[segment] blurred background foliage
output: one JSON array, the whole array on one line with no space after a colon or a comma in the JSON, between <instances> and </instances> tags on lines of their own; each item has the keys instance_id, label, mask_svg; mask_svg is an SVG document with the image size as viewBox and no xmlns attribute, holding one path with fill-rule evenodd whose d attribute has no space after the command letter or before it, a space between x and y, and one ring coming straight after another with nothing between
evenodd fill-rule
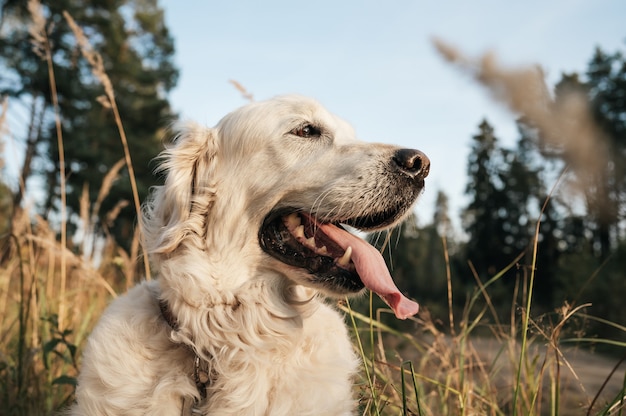
<instances>
[{"instance_id":1,"label":"blurred background foliage","mask_svg":"<svg viewBox=\"0 0 626 416\"><path fill-rule=\"evenodd\" d=\"M401 288L417 298L447 325L447 294L443 238L448 248L455 307L462 309L466 299L461 295L475 289L478 280L485 282L521 255L513 268L491 288L490 297L504 320L518 300L514 298L515 288L529 276L536 225L540 220L533 300L535 312L552 313L566 301L572 305L592 303L593 314L622 325L626 320L626 313L621 306L626 292L626 64L623 51L608 52L599 48L591 52L587 72L563 74L553 93L556 104L571 91L583 93L589 101L595 123L603 131L605 140L598 137L596 145L599 153L607 146L607 159L595 175L581 178L570 167L570 156L566 149L545 145L538 131L523 118L518 119L519 135L515 148L504 148L488 120L478 120L476 131L469 139L471 144L467 165L466 205L462 208L461 227L455 229L444 190L439 191L433 218L410 217L401 228L383 236L373 236L372 240L381 246L386 245L384 254ZM590 323L587 331L591 334L624 339L624 331ZM551 188L560 180L556 193Z\"/></svg>"}]
</instances>

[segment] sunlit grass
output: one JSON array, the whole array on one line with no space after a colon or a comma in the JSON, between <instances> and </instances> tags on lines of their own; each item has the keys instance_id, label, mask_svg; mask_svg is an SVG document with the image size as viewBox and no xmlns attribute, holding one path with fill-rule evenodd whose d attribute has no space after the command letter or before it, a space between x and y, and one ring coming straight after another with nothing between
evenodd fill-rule
<instances>
[{"instance_id":1,"label":"sunlit grass","mask_svg":"<svg viewBox=\"0 0 626 416\"><path fill-rule=\"evenodd\" d=\"M589 304L573 308L566 304L559 312L559 319L549 329L543 328L529 315L527 327L534 329L522 349L521 330L527 315L522 311L515 312L516 318L512 328L504 325L492 325L487 316L488 304L474 310L475 299L487 294L487 284L477 288L459 320L457 333L453 335L440 329L441 325L434 322L428 311L423 311L415 320L415 332L400 332L367 315L354 311L350 306L342 307L349 315L356 345L363 362L362 382L357 385L357 393L360 398L360 415L568 415L572 414L613 415L623 410L626 381L620 378L618 371L623 360L604 359L602 368L593 368L597 363L588 363L584 360L595 356L579 345L571 346L572 342L592 341L585 339L560 339L563 329L574 316L589 318L583 311ZM595 376L601 385L597 391L587 391L584 386L587 381L578 372L587 373L592 368L603 375ZM594 342L607 343L624 347L623 343L605 339L592 338ZM491 336L484 336L484 327L490 328ZM362 340L376 338L374 343L364 344Z\"/></svg>"}]
</instances>

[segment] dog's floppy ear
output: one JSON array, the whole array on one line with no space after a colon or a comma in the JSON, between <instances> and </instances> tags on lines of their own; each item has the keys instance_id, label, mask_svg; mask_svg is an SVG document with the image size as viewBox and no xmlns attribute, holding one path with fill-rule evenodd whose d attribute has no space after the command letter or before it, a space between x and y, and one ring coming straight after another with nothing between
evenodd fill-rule
<instances>
[{"instance_id":1,"label":"dog's floppy ear","mask_svg":"<svg viewBox=\"0 0 626 416\"><path fill-rule=\"evenodd\" d=\"M195 234L203 238L206 228L206 219L215 196L215 170L218 147L216 130L208 128L192 123L182 123L174 126L175 137L172 143L159 156L161 163L157 170L165 175L164 185L153 188L151 200L145 205L143 216L145 237L144 242L149 252L157 254L166 254L172 252L187 235Z\"/></svg>"}]
</instances>

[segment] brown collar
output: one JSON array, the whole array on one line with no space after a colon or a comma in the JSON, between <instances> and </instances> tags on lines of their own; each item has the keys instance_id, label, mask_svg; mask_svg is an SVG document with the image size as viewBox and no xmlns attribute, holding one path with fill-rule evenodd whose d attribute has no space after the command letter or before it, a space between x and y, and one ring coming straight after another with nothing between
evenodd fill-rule
<instances>
[{"instance_id":1,"label":"brown collar","mask_svg":"<svg viewBox=\"0 0 626 416\"><path fill-rule=\"evenodd\" d=\"M202 399L206 399L207 395L207 389L211 383L211 380L207 366L194 351L194 367L193 378L199 393ZM160 311L163 318L170 327L176 332L179 328L178 322L168 305L167 301L161 299L159 302Z\"/></svg>"},{"instance_id":2,"label":"brown collar","mask_svg":"<svg viewBox=\"0 0 626 416\"><path fill-rule=\"evenodd\" d=\"M161 299L159 302L159 306L161 314L164 319L167 323L173 330L179 330L178 322L176 318L171 311L166 300Z\"/></svg>"}]
</instances>

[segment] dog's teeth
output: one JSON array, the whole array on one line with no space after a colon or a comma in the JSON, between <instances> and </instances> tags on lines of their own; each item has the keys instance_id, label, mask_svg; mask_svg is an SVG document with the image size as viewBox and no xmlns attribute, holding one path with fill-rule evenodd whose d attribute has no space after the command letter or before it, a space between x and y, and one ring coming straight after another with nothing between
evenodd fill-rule
<instances>
[{"instance_id":1,"label":"dog's teeth","mask_svg":"<svg viewBox=\"0 0 626 416\"><path fill-rule=\"evenodd\" d=\"M309 247L312 248L316 248L316 245L315 238L313 237L306 239L304 244Z\"/></svg>"},{"instance_id":2,"label":"dog's teeth","mask_svg":"<svg viewBox=\"0 0 626 416\"><path fill-rule=\"evenodd\" d=\"M323 255L327 255L329 254L327 249L326 246L323 246L317 250L318 254Z\"/></svg>"},{"instance_id":3,"label":"dog's teeth","mask_svg":"<svg viewBox=\"0 0 626 416\"><path fill-rule=\"evenodd\" d=\"M351 259L352 249L349 245L342 257L337 259L336 261L337 265L344 267L347 267L349 264Z\"/></svg>"},{"instance_id":4,"label":"dog's teeth","mask_svg":"<svg viewBox=\"0 0 626 416\"><path fill-rule=\"evenodd\" d=\"M300 226L301 222L301 217L298 215L294 213L292 215L292 223L296 226Z\"/></svg>"},{"instance_id":5,"label":"dog's teeth","mask_svg":"<svg viewBox=\"0 0 626 416\"><path fill-rule=\"evenodd\" d=\"M293 235L297 238L303 238L305 237L304 230L304 226L302 225L300 225L296 227L295 228L293 231Z\"/></svg>"},{"instance_id":6,"label":"dog's teeth","mask_svg":"<svg viewBox=\"0 0 626 416\"><path fill-rule=\"evenodd\" d=\"M284 218L285 225L289 228L293 228L298 227L301 223L301 219L296 213L292 213L285 217Z\"/></svg>"}]
</instances>

